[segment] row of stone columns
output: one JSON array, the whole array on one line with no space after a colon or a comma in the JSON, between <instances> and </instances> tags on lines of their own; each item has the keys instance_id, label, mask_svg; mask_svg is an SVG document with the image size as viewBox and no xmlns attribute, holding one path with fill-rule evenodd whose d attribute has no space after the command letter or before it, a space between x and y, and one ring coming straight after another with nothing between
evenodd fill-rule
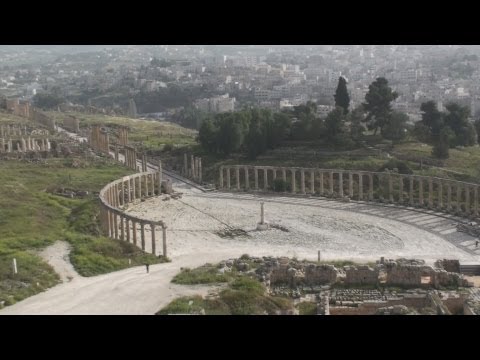
<instances>
[{"instance_id":1,"label":"row of stone columns","mask_svg":"<svg viewBox=\"0 0 480 360\"><path fill-rule=\"evenodd\" d=\"M93 149L109 154L109 138L108 133L102 131L100 126L96 125L92 126L91 133L89 139L90 145Z\"/></svg>"},{"instance_id":2,"label":"row of stone columns","mask_svg":"<svg viewBox=\"0 0 480 360\"><path fill-rule=\"evenodd\" d=\"M114 182L107 190L108 198L108 204L118 208L123 206L138 199L154 196L161 193L161 188L162 174L158 172L152 172L148 173L142 173L126 177L121 181Z\"/></svg>"},{"instance_id":3,"label":"row of stone columns","mask_svg":"<svg viewBox=\"0 0 480 360\"><path fill-rule=\"evenodd\" d=\"M183 174L184 176L192 179L201 183L202 181L202 164L201 159L200 157L196 157L193 155L190 156L190 169L188 166L188 157L186 153L184 155L184 161Z\"/></svg>"},{"instance_id":4,"label":"row of stone columns","mask_svg":"<svg viewBox=\"0 0 480 360\"><path fill-rule=\"evenodd\" d=\"M26 125L22 126L18 125L5 125L0 126L0 137L11 136L18 136L27 135L27 129Z\"/></svg>"},{"instance_id":5,"label":"row of stone columns","mask_svg":"<svg viewBox=\"0 0 480 360\"><path fill-rule=\"evenodd\" d=\"M117 134L118 139L118 143L121 145L128 145L128 128L121 127L123 128L119 128Z\"/></svg>"},{"instance_id":6,"label":"row of stone columns","mask_svg":"<svg viewBox=\"0 0 480 360\"><path fill-rule=\"evenodd\" d=\"M162 255L166 257L167 255L167 236L166 232L167 226L162 222L155 222L144 220L134 217L129 216L114 209L104 206L101 213L103 228L104 232L110 237L117 240L126 241L141 248L145 252L149 250L154 255L158 255L156 247L156 235L157 227L160 227L162 231ZM150 231L150 241L147 240L146 231ZM151 249L147 249L147 243L150 242L150 248Z\"/></svg>"},{"instance_id":7,"label":"row of stone columns","mask_svg":"<svg viewBox=\"0 0 480 360\"><path fill-rule=\"evenodd\" d=\"M321 195L337 193L339 197L347 196L351 198L355 197L360 200L374 200L374 177L377 177L376 198L384 197L384 199L392 203L408 203L412 205L426 205L430 208L446 209L451 210L454 203L457 211L462 211L462 204L467 214L478 214L478 185L427 177L387 173L375 173L348 171L337 171L317 169L236 166L228 167L220 167L219 188L230 190L250 189L250 169L253 173L254 183L254 190L270 191L269 182L269 173L273 182L280 171L284 182L287 183L287 172L290 172L291 193L310 194L318 193ZM452 187L456 187L455 202L452 202ZM259 186L259 172L263 173L263 185ZM444 201L445 187L447 192L446 205ZM327 179L329 188L325 190L325 179ZM299 189L297 189L298 172L300 179ZM307 176L310 187L306 189L306 182ZM404 182L408 182L408 190L404 187ZM233 172L234 185L231 184ZM316 192L317 183L320 189ZM367 191L366 198L363 191ZM434 204L434 197L438 201ZM437 190L433 190L436 184Z\"/></svg>"},{"instance_id":8,"label":"row of stone columns","mask_svg":"<svg viewBox=\"0 0 480 360\"><path fill-rule=\"evenodd\" d=\"M163 245L163 255L167 257L166 232L166 225L162 222L155 222L144 220L130 216L122 212L119 208L139 198L152 196L161 193L162 171L162 166L160 161L158 167L158 172L143 173L127 176L108 185L101 191L102 209L101 220L104 233L111 238L127 241L141 247L145 251L146 242L145 235L145 226L149 226L151 234L151 252L156 255L155 231L157 226L162 227ZM137 245L137 233L139 229L141 242Z\"/></svg>"},{"instance_id":9,"label":"row of stone columns","mask_svg":"<svg viewBox=\"0 0 480 360\"><path fill-rule=\"evenodd\" d=\"M147 172L148 170L148 164L146 154L142 154L142 158L141 163L142 168L141 171L143 172Z\"/></svg>"},{"instance_id":10,"label":"row of stone columns","mask_svg":"<svg viewBox=\"0 0 480 360\"><path fill-rule=\"evenodd\" d=\"M131 169L136 170L137 170L137 156L135 148L128 146L124 146L125 152L125 166L126 166ZM118 159L118 147L116 146L116 155Z\"/></svg>"},{"instance_id":11,"label":"row of stone columns","mask_svg":"<svg viewBox=\"0 0 480 360\"><path fill-rule=\"evenodd\" d=\"M0 141L1 146L0 148L0 152L5 152L9 153L15 151L21 152L36 151L49 151L51 148L50 140L46 139L36 139L30 137L26 138L23 138L16 140L9 139L7 142L3 137Z\"/></svg>"}]
</instances>

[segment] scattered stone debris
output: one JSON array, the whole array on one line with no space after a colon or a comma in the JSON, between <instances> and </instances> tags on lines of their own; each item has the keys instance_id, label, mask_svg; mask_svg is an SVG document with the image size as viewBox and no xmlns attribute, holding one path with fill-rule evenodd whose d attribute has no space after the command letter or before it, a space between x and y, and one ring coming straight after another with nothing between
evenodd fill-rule
<instances>
[{"instance_id":1,"label":"scattered stone debris","mask_svg":"<svg viewBox=\"0 0 480 360\"><path fill-rule=\"evenodd\" d=\"M241 229L225 229L223 230L222 230L215 232L215 234L222 238L233 238L243 236L248 237L249 235L245 230Z\"/></svg>"},{"instance_id":2,"label":"scattered stone debris","mask_svg":"<svg viewBox=\"0 0 480 360\"><path fill-rule=\"evenodd\" d=\"M48 188L47 187L46 192L55 195L70 198L84 198L90 195L89 191L71 189L69 188L60 187L58 188Z\"/></svg>"},{"instance_id":3,"label":"scattered stone debris","mask_svg":"<svg viewBox=\"0 0 480 360\"><path fill-rule=\"evenodd\" d=\"M365 315L466 314L476 314L480 312L480 289L474 287L457 271L460 267L459 260L439 259L433 267L426 265L424 260L416 259L381 259L374 265L350 265L337 268L334 264L321 264L282 257L253 257L245 255L238 259L229 259L220 263L218 267L221 273L235 269L255 277L265 285L270 295L294 298L297 305L303 301L317 303L317 315Z\"/></svg>"},{"instance_id":4,"label":"scattered stone debris","mask_svg":"<svg viewBox=\"0 0 480 360\"><path fill-rule=\"evenodd\" d=\"M275 224L270 224L270 227L276 229L280 230L284 232L291 232L287 228L281 225Z\"/></svg>"}]
</instances>

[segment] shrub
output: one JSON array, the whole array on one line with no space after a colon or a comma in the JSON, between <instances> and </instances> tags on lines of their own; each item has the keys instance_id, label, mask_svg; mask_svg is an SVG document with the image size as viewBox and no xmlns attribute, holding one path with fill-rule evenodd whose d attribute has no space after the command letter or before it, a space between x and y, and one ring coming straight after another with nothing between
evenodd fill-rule
<instances>
[{"instance_id":1,"label":"shrub","mask_svg":"<svg viewBox=\"0 0 480 360\"><path fill-rule=\"evenodd\" d=\"M287 182L280 178L278 178L273 181L273 186L272 184L273 191L278 192L283 192L288 191L289 184Z\"/></svg>"},{"instance_id":2,"label":"shrub","mask_svg":"<svg viewBox=\"0 0 480 360\"><path fill-rule=\"evenodd\" d=\"M380 172L382 172L387 169L392 170L396 168L400 174L413 174L413 170L403 161L394 159L392 159L388 161L377 170Z\"/></svg>"}]
</instances>

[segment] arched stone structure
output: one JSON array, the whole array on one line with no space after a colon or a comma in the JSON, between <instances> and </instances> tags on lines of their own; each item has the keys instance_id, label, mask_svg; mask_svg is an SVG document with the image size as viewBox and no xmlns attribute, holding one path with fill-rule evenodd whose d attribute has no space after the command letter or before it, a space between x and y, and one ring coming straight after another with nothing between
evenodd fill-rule
<instances>
[{"instance_id":1,"label":"arched stone structure","mask_svg":"<svg viewBox=\"0 0 480 360\"><path fill-rule=\"evenodd\" d=\"M423 207L430 209L447 213L453 211L459 215L471 218L478 217L479 206L478 191L479 184L470 183L435 177L401 174L389 172L376 172L349 170L287 167L233 165L235 166L221 166L219 176L219 189L230 191L258 191L267 192L274 191L273 185L278 173L282 174L282 179L290 188L288 192L292 194L305 195L331 196L342 198L347 197L354 200L377 201L399 205Z\"/></svg>"},{"instance_id":2,"label":"arched stone structure","mask_svg":"<svg viewBox=\"0 0 480 360\"><path fill-rule=\"evenodd\" d=\"M155 243L157 227L162 228L163 246L163 256L167 256L166 230L167 228L163 221L154 221L142 219L128 214L124 211L124 207L137 199L153 197L161 193L162 172L160 164L158 172L143 172L124 177L108 184L100 191L101 211L101 227L104 235L114 239L130 242L139 247L144 251L150 251L152 254L157 255L156 245ZM150 232L150 241L146 235L148 231ZM140 239L138 239L138 231L140 235Z\"/></svg>"}]
</instances>

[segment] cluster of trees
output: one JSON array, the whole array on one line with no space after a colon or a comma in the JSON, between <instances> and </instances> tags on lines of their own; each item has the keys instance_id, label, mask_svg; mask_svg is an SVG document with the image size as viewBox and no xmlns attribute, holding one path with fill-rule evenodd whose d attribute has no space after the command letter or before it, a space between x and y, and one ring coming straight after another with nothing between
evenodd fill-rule
<instances>
[{"instance_id":1,"label":"cluster of trees","mask_svg":"<svg viewBox=\"0 0 480 360\"><path fill-rule=\"evenodd\" d=\"M272 149L279 145L281 141L288 137L291 124L289 116L283 113L273 113L267 109L249 109L233 113L228 113L216 114L214 117L210 116L205 119L200 127L198 140L207 151L214 153L220 153L228 155L234 152L243 151L253 158L269 149Z\"/></svg>"},{"instance_id":2,"label":"cluster of trees","mask_svg":"<svg viewBox=\"0 0 480 360\"><path fill-rule=\"evenodd\" d=\"M52 94L44 93L39 93L34 96L32 100L33 100L33 102L34 106L44 110L52 110L52 109L56 110L59 105L65 102L65 99L56 95Z\"/></svg>"},{"instance_id":3,"label":"cluster of trees","mask_svg":"<svg viewBox=\"0 0 480 360\"><path fill-rule=\"evenodd\" d=\"M340 77L335 95L335 108L324 118L319 117L317 113L317 105L312 101L279 113L273 113L269 110L251 109L231 114L218 114L213 117L204 117L199 133L199 140L205 149L212 152L220 152L227 155L236 151L243 150L253 158L269 149L276 147L284 140L314 141L319 140L338 148L351 148L355 146L355 142L367 127L377 133L378 129L384 138L395 140L402 139L405 135L408 116L402 113L394 112L391 107L391 102L395 100L398 95L389 87L386 79L380 78L370 85L364 104L350 111L350 98L348 93L345 79ZM198 125L198 117L193 113L185 112L182 116L182 120L193 125Z\"/></svg>"},{"instance_id":4,"label":"cluster of trees","mask_svg":"<svg viewBox=\"0 0 480 360\"><path fill-rule=\"evenodd\" d=\"M449 149L458 146L474 146L477 142L477 129L480 129L480 123L473 124L469 121L470 111L468 107L453 103L447 104L446 107L447 112L442 112L438 110L435 101L429 101L421 104L422 120L415 125L414 133L420 141L433 145L432 154L438 158L448 158L449 154Z\"/></svg>"}]
</instances>

